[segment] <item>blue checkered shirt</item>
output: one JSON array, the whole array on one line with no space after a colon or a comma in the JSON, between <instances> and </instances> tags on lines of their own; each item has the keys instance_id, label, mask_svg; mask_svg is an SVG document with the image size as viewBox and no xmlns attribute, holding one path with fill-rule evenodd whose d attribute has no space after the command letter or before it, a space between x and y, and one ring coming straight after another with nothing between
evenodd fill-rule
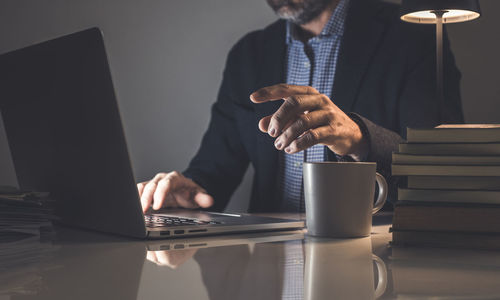
<instances>
[{"instance_id":1,"label":"blue checkered shirt","mask_svg":"<svg viewBox=\"0 0 500 300\"><path fill-rule=\"evenodd\" d=\"M341 0L331 17L319 36L312 38L305 44L293 37L293 25L288 22L286 40L288 45L287 56L287 84L312 86L322 93L331 98L337 61L341 40L344 30L344 24L349 0ZM280 181L283 198L282 211L304 212L304 202L302 178L302 161L324 161L326 150L324 145L315 145L306 151L290 154L283 152L280 157ZM304 258L303 245L301 241L285 243L282 300L303 299L304 269Z\"/></svg>"},{"instance_id":2,"label":"blue checkered shirt","mask_svg":"<svg viewBox=\"0 0 500 300\"><path fill-rule=\"evenodd\" d=\"M311 86L331 98L333 89L336 66L340 48L341 40L344 30L345 19L349 0L341 0L328 22L319 35L308 40L305 44L294 37L295 25L289 22L287 24L286 36L287 48L287 84ZM304 202L302 178L302 162L306 161L315 162L325 160L326 148L322 145L316 145L306 150L293 154L282 153L280 157L280 164L279 181L281 190L283 211L298 212L304 212Z\"/></svg>"}]
</instances>

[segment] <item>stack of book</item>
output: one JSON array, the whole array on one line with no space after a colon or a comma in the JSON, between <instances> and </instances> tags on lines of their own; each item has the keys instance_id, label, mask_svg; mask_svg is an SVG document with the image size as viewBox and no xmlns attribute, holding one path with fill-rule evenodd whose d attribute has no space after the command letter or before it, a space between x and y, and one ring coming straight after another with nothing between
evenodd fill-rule
<instances>
[{"instance_id":1,"label":"stack of book","mask_svg":"<svg viewBox=\"0 0 500 300\"><path fill-rule=\"evenodd\" d=\"M53 207L53 203L49 197L49 193L39 192L30 192L22 191L12 188L0 187L0 238L5 235L10 236L14 234L18 234L22 235L27 234L41 237L46 236L48 232L52 232L52 221L54 218Z\"/></svg>"},{"instance_id":2,"label":"stack of book","mask_svg":"<svg viewBox=\"0 0 500 300\"><path fill-rule=\"evenodd\" d=\"M392 176L407 176L407 185L398 188L398 201L395 207L392 230L394 244L495 249L500 249L500 125L477 125L468 124L464 125L443 125L429 129L407 129L407 143L399 144L399 153L393 153Z\"/></svg>"}]
</instances>

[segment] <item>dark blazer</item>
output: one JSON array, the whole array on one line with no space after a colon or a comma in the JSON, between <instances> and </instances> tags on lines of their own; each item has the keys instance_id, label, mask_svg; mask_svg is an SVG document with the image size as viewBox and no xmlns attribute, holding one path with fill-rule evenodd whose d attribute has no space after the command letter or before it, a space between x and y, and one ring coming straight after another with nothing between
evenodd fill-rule
<instances>
[{"instance_id":1,"label":"dark blazer","mask_svg":"<svg viewBox=\"0 0 500 300\"><path fill-rule=\"evenodd\" d=\"M377 168L389 181L394 189L395 181L390 175L391 154L406 135L406 127L434 126L439 123L441 113L435 99L435 38L433 26L405 23L399 20L399 6L375 0L351 0L337 66L332 101L360 125L369 142L370 149L367 161L377 162ZM273 146L274 139L258 130L257 124L260 118L274 113L282 103L278 101L254 105L249 99L250 93L262 87L285 82L286 59L285 22L280 20L261 30L249 33L238 42L229 53L217 100L213 106L209 127L203 138L200 148L184 174L205 188L215 199L214 209L223 210L241 180L250 162L255 170L250 206L250 212L278 211L281 200L278 191L277 173L279 152ZM461 123L463 119L459 90L460 74L456 66L445 35L444 49L446 114L444 122ZM335 156L328 151L328 159L335 160Z\"/></svg>"}]
</instances>

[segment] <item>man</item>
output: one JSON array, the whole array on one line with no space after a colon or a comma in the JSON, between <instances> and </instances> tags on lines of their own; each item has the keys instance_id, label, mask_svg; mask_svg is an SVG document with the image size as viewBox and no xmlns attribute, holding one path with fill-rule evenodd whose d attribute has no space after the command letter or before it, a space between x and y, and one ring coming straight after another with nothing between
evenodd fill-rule
<instances>
[{"instance_id":1,"label":"man","mask_svg":"<svg viewBox=\"0 0 500 300\"><path fill-rule=\"evenodd\" d=\"M446 38L444 47L446 112L440 112L435 97L435 47L433 27L402 23L398 18L399 6L375 0L266 0L282 19L261 30L246 35L230 51L217 101L213 106L210 124L199 149L186 171L157 174L152 180L138 184L143 209L158 209L165 206L199 207L223 210L251 162L255 170L250 206L251 212L303 211L302 161L371 161L377 163L377 168L394 187L396 182L390 176L391 154L404 139L406 127L434 126L440 122L457 123L463 122L459 90L460 74L456 67Z\"/></svg>"}]
</instances>

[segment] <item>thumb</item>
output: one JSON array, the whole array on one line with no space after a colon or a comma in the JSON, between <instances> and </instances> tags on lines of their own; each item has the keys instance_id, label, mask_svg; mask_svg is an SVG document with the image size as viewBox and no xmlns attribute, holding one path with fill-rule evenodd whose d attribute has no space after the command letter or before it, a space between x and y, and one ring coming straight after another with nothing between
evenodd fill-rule
<instances>
[{"instance_id":1,"label":"thumb","mask_svg":"<svg viewBox=\"0 0 500 300\"><path fill-rule=\"evenodd\" d=\"M198 192L194 197L194 201L201 207L203 208L207 208L213 205L214 202L213 197L207 194L202 192Z\"/></svg>"}]
</instances>

